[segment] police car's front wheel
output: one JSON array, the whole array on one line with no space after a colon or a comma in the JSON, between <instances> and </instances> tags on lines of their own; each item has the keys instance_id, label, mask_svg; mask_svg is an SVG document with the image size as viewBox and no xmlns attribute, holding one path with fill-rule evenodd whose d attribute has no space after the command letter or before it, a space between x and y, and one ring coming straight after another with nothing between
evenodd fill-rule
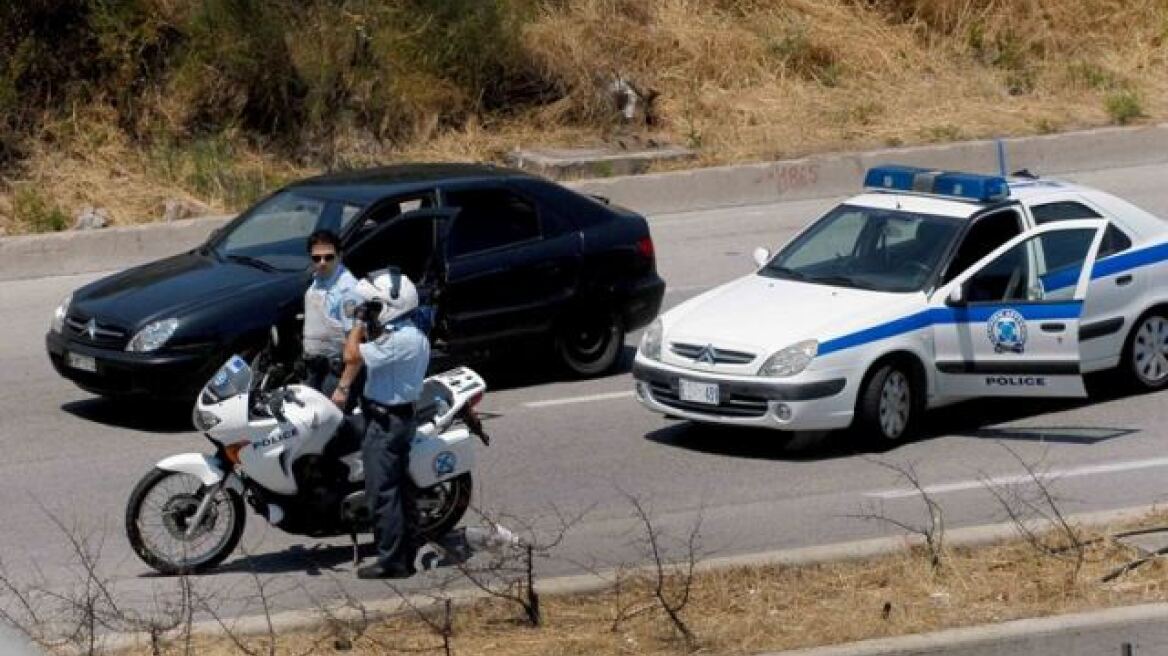
<instances>
[{"instance_id":1,"label":"police car's front wheel","mask_svg":"<svg viewBox=\"0 0 1168 656\"><path fill-rule=\"evenodd\" d=\"M867 377L859 399L857 410L857 429L863 441L877 448L886 447L910 437L916 427L922 409L920 388L915 384L912 371L901 362L881 364Z\"/></svg>"},{"instance_id":2,"label":"police car's front wheel","mask_svg":"<svg viewBox=\"0 0 1168 656\"><path fill-rule=\"evenodd\" d=\"M1141 317L1137 322L1127 341L1124 361L1138 386L1147 390L1158 390L1168 385L1168 317L1158 312L1152 312Z\"/></svg>"}]
</instances>

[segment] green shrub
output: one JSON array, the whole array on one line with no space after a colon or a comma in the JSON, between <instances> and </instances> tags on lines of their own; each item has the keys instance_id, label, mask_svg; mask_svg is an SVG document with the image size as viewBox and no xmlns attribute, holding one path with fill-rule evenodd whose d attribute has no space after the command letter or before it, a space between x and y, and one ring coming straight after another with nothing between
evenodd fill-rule
<instances>
[{"instance_id":1,"label":"green shrub","mask_svg":"<svg viewBox=\"0 0 1168 656\"><path fill-rule=\"evenodd\" d=\"M1125 125L1136 119L1144 116L1140 99L1136 93L1131 91L1120 91L1108 95L1105 100L1105 108L1114 123L1121 125Z\"/></svg>"},{"instance_id":2,"label":"green shrub","mask_svg":"<svg viewBox=\"0 0 1168 656\"><path fill-rule=\"evenodd\" d=\"M37 233L61 231L69 227L69 219L63 210L44 196L34 185L25 183L17 186L13 195L13 208L14 218L31 232Z\"/></svg>"},{"instance_id":3,"label":"green shrub","mask_svg":"<svg viewBox=\"0 0 1168 656\"><path fill-rule=\"evenodd\" d=\"M783 67L804 79L816 81L824 86L833 87L838 85L842 69L833 52L817 45L810 38L807 27L800 23L791 23L779 35L763 36L770 56L778 61Z\"/></svg>"},{"instance_id":4,"label":"green shrub","mask_svg":"<svg viewBox=\"0 0 1168 656\"><path fill-rule=\"evenodd\" d=\"M1114 73L1092 62L1079 61L1068 64L1067 70L1068 76L1073 83L1079 84L1095 90L1121 90L1127 87L1127 83Z\"/></svg>"}]
</instances>

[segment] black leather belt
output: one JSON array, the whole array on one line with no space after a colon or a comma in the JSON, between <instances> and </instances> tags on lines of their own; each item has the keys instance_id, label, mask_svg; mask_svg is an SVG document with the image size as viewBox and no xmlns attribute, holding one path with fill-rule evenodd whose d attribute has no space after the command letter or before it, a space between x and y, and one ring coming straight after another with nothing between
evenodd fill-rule
<instances>
[{"instance_id":1,"label":"black leather belt","mask_svg":"<svg viewBox=\"0 0 1168 656\"><path fill-rule=\"evenodd\" d=\"M413 416L415 411L415 404L411 403L389 404L384 404L367 399L363 399L361 405L363 412L370 415L379 416L394 415L403 418L409 418Z\"/></svg>"}]
</instances>

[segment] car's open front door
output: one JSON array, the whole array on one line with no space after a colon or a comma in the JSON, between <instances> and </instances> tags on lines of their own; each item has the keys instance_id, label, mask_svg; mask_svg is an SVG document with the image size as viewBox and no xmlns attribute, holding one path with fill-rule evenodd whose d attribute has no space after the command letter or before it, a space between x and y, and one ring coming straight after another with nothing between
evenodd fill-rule
<instances>
[{"instance_id":1,"label":"car's open front door","mask_svg":"<svg viewBox=\"0 0 1168 656\"><path fill-rule=\"evenodd\" d=\"M1086 395L1080 369L1079 328L1082 308L1095 258L1107 222L1102 220L1076 220L1044 225L1015 237L932 294L930 310L935 339L937 394L946 397L992 396L1053 397L1082 397Z\"/></svg>"}]
</instances>

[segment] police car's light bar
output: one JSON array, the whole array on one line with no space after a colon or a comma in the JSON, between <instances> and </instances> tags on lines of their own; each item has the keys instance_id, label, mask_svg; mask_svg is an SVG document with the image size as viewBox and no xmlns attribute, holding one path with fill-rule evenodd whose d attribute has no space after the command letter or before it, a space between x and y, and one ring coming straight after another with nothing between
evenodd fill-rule
<instances>
[{"instance_id":1,"label":"police car's light bar","mask_svg":"<svg viewBox=\"0 0 1168 656\"><path fill-rule=\"evenodd\" d=\"M916 192L955 197L983 202L1001 200L1009 196L1009 189L1006 179L1001 177L959 172L948 172L901 165L881 165L868 170L865 177L864 186L868 188Z\"/></svg>"}]
</instances>

